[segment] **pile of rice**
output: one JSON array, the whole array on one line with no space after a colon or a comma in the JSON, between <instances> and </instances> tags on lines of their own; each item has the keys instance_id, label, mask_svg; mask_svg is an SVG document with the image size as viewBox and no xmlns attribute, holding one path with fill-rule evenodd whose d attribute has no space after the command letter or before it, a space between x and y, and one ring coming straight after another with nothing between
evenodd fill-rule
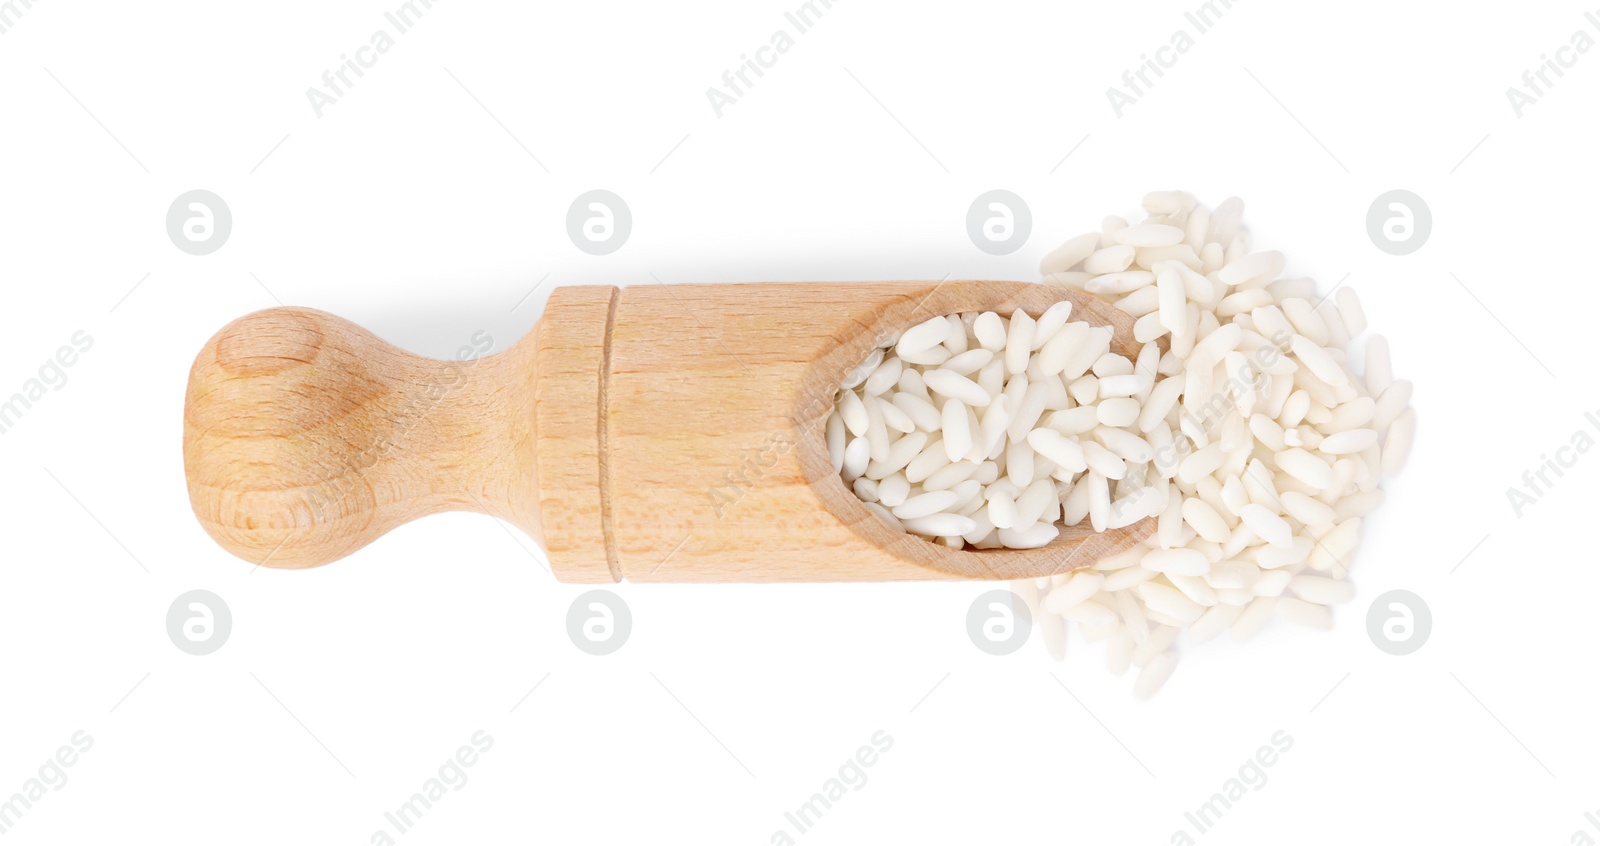
<instances>
[{"instance_id":1,"label":"pile of rice","mask_svg":"<svg viewBox=\"0 0 1600 846\"><path fill-rule=\"evenodd\" d=\"M1086 641L1106 641L1108 667L1116 674L1140 667L1134 693L1152 696L1177 666L1177 634L1196 644L1229 632L1236 641L1250 638L1274 617L1314 628L1331 628L1330 606L1354 597L1347 577L1365 517L1383 502L1380 480L1402 470L1415 432L1411 382L1393 377L1387 342L1379 335L1364 339L1362 374L1355 373L1346 356L1367 322L1354 291L1343 285L1320 297L1311 279L1279 279L1285 259L1276 251L1251 252L1238 197L1207 210L1185 192L1147 194L1139 224L1108 216L1100 230L1070 239L1041 260L1044 283L1087 292L1130 314L1141 351L1134 361L1110 352L1111 329L1072 320L1070 303L1058 304L1038 316L981 312L934 317L887 341L847 376L826 427L829 451L846 484L887 524L954 548L1038 548L1087 518L1097 532L1156 516L1158 528L1144 544L1085 568L1011 585L1030 610L1052 656L1062 656L1067 622L1076 623Z\"/></svg>"}]
</instances>

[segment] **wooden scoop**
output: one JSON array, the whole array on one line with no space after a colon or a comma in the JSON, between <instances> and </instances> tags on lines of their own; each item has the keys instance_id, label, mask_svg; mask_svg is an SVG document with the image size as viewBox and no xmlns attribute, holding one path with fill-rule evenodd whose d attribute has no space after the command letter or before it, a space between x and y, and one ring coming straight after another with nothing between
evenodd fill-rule
<instances>
[{"instance_id":1,"label":"wooden scoop","mask_svg":"<svg viewBox=\"0 0 1600 846\"><path fill-rule=\"evenodd\" d=\"M325 564L354 552L400 524L436 512L468 509L514 523L546 549L554 576L564 582L687 581L709 582L1005 579L1047 575L1089 565L1136 543L1153 531L1153 519L1106 533L1066 526L1052 544L1035 550L956 550L892 529L869 512L835 472L825 447L825 423L842 380L879 342L934 315L980 310L1040 312L1062 299L1075 302L1071 319L1114 327L1113 351L1135 357L1130 316L1085 294L1047 285L989 281L926 282L588 286L557 288L533 332L503 352L470 361L440 361L412 355L337 317L305 308L274 308L237 319L205 344L191 370L185 408L184 457L192 506L204 529L225 549L253 563L295 569Z\"/></svg>"}]
</instances>

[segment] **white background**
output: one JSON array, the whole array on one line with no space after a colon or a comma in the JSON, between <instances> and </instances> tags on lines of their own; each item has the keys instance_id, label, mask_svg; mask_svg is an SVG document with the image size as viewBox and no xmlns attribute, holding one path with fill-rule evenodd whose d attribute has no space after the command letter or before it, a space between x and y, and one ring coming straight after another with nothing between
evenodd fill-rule
<instances>
[{"instance_id":1,"label":"white background","mask_svg":"<svg viewBox=\"0 0 1600 846\"><path fill-rule=\"evenodd\" d=\"M1585 457L1518 519L1505 493L1599 411L1594 344L1595 117L1600 51L1590 51L1518 119L1504 92L1581 29L1600 39L1579 3L1444 6L1239 3L1119 119L1104 92L1186 24L1187 2L925 4L841 0L719 119L704 92L781 28L792 2L525 5L477 0L439 3L319 119L305 92L386 23L387 2L235 4L35 1L0 36L0 400L17 390L79 329L95 345L0 441L0 800L17 790L79 729L95 743L6 833L6 842L363 843L480 728L495 744L402 842L764 842L879 729L895 744L800 842L1165 843L1278 730L1294 745L1202 840L1232 843L1569 842L1600 806L1593 756L1595 560L1591 543L1600 457ZM565 612L583 588L554 583L529 540L483 516L453 513L403 527L351 558L315 571L257 571L214 546L189 513L179 449L184 381L194 353L227 320L280 302L331 310L417 352L444 357L481 329L502 349L531 328L552 285L595 283L972 277L1033 279L1039 255L1156 188L1184 188L1211 205L1238 193L1258 247L1285 250L1292 272L1358 288L1373 328L1391 337L1398 374L1414 379L1422 432L1409 466L1368 528L1354 576L1361 592L1326 634L1273 625L1256 642L1191 648L1156 701L1136 704L1095 647L1074 641L1060 666L1035 642L1002 659L973 648L963 618L984 585L616 586L635 617L632 637L616 655L591 657L568 641ZM1034 237L1012 256L988 257L966 239L967 205L994 187L1018 192L1032 207ZM1432 238L1410 257L1380 253L1365 234L1368 204L1393 187L1418 192L1434 213ZM633 237L612 256L580 253L564 229L572 198L595 187L618 192L633 209ZM1412 589L1433 608L1433 636L1417 654L1393 658L1369 642L1364 615L1374 596ZM223 596L234 616L231 640L204 658L176 650L163 626L173 598L197 587ZM163 224L173 198L196 187L219 193L233 210L232 237L211 256L180 253Z\"/></svg>"}]
</instances>

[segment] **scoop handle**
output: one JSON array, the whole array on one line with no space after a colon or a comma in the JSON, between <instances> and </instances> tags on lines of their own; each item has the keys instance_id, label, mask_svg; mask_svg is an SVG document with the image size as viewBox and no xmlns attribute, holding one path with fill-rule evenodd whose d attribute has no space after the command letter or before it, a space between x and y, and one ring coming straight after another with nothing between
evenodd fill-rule
<instances>
[{"instance_id":1,"label":"scoop handle","mask_svg":"<svg viewBox=\"0 0 1600 846\"><path fill-rule=\"evenodd\" d=\"M535 359L532 336L497 354L482 356L492 342L481 332L458 351L458 360L434 360L405 352L346 320L307 308L275 308L244 316L219 331L198 354L190 374L185 405L183 449L192 507L202 526L224 548L249 562L287 568L312 567L344 557L408 520L447 510L480 511L509 521L540 540L532 415Z\"/></svg>"}]
</instances>

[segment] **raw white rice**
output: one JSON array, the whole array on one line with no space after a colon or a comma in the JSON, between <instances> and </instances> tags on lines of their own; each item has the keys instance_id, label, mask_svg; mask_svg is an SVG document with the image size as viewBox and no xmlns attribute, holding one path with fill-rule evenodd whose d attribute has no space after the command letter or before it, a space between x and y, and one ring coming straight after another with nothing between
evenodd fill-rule
<instances>
[{"instance_id":1,"label":"raw white rice","mask_svg":"<svg viewBox=\"0 0 1600 846\"><path fill-rule=\"evenodd\" d=\"M1099 230L1071 238L1040 260L1044 283L1088 292L1133 316L1138 362L1109 353L1110 329L1072 320L1070 304L1057 304L1039 315L983 313L933 316L876 348L844 381L825 432L828 454L845 481L885 523L953 548L1035 548L1087 518L1098 532L1157 516L1157 529L1142 545L1077 571L1012 583L1019 600L1031 608L1050 656L1062 658L1069 623L1089 642L1106 641L1108 668L1117 675L1139 667L1134 693L1142 698L1157 692L1176 668L1179 632L1195 645L1228 632L1236 642L1250 639L1277 618L1313 629L1332 628L1331 606L1355 598L1348 576L1365 518L1384 501L1381 479L1401 471L1416 439L1411 383L1393 375L1389 344L1380 335L1361 340L1363 372L1352 369L1350 349L1367 328L1368 316L1354 291L1344 285L1321 297L1310 279L1280 279L1286 260L1279 251L1251 251L1238 197L1208 210L1183 191L1161 191L1144 197L1145 220L1106 217Z\"/></svg>"}]
</instances>

